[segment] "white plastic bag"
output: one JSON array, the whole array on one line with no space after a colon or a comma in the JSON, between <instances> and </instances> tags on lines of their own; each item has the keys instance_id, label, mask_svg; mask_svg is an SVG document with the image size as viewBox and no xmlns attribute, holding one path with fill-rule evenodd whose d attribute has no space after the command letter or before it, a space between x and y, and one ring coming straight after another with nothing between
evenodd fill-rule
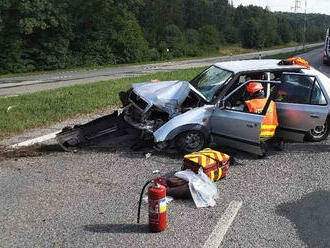
<instances>
[{"instance_id":1,"label":"white plastic bag","mask_svg":"<svg viewBox=\"0 0 330 248\"><path fill-rule=\"evenodd\" d=\"M211 181L205 173L204 173L202 168L200 168L197 175L196 173L195 173L189 169L175 173L175 176L183 179L189 182L189 188L193 199L195 203L197 208L214 206L216 203L214 199L217 199L219 196L217 188L214 182Z\"/></svg>"}]
</instances>

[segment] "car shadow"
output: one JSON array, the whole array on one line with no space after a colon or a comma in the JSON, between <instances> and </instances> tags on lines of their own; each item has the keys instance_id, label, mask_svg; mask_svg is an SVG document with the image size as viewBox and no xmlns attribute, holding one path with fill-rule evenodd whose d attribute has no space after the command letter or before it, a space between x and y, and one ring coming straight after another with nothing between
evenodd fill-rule
<instances>
[{"instance_id":1,"label":"car shadow","mask_svg":"<svg viewBox=\"0 0 330 248\"><path fill-rule=\"evenodd\" d=\"M330 241L330 214L329 210L330 202L330 191L317 191L312 193L305 195L302 199L295 201L279 205L276 209L276 213L281 216L285 217L292 222L301 240L305 242L308 247L329 247Z\"/></svg>"},{"instance_id":2,"label":"car shadow","mask_svg":"<svg viewBox=\"0 0 330 248\"><path fill-rule=\"evenodd\" d=\"M49 144L51 145L45 144L41 144L43 145L36 146L35 150L43 153L48 153L61 152L65 151L61 148L61 146L57 144Z\"/></svg>"},{"instance_id":3,"label":"car shadow","mask_svg":"<svg viewBox=\"0 0 330 248\"><path fill-rule=\"evenodd\" d=\"M168 150L158 151L153 148L153 144L150 142L145 142L139 141L138 137L130 134L125 137L122 137L118 140L112 140L105 136L102 137L93 141L93 143L87 146L72 148L73 152L85 151L92 152L106 152L117 153L121 156L132 158L140 158L152 156L152 159L172 159L176 163L183 160L183 154L178 153L176 150ZM230 147L211 145L210 148L220 151L229 155L235 159L235 165L240 165L239 160L253 160L260 159L267 160L270 156L279 155L282 153L293 153L298 152L321 153L330 152L330 145L323 143L291 143L285 143L284 150L279 151L274 144L271 143L268 147L267 155L262 157L246 152L235 149ZM57 144L52 144L48 145L41 145L35 149L39 152L46 153L63 152L63 149Z\"/></svg>"},{"instance_id":4,"label":"car shadow","mask_svg":"<svg viewBox=\"0 0 330 248\"><path fill-rule=\"evenodd\" d=\"M232 164L235 165L241 165L238 160L240 159L245 160L252 160L259 159L260 157L260 156L243 151L235 149L230 147L224 146L212 146L211 148L215 150L219 151L228 155L234 158L235 160L236 161ZM268 158L265 156L266 157L261 157L264 159Z\"/></svg>"},{"instance_id":5,"label":"car shadow","mask_svg":"<svg viewBox=\"0 0 330 248\"><path fill-rule=\"evenodd\" d=\"M224 152L233 157L237 160L238 159L250 160L261 159L267 159L271 156L280 155L284 153L302 153L306 152L311 153L325 153L330 152L330 145L328 144L324 144L308 142L302 143L295 143L287 142L284 146L283 150L279 150L276 144L272 144L268 145L267 153L266 156L262 157L249 153L234 149L235 148L225 147L215 147L216 150Z\"/></svg>"},{"instance_id":6,"label":"car shadow","mask_svg":"<svg viewBox=\"0 0 330 248\"><path fill-rule=\"evenodd\" d=\"M285 148L284 152L306 152L319 153L323 153L330 152L330 145L328 144L310 143L289 143Z\"/></svg>"},{"instance_id":7,"label":"car shadow","mask_svg":"<svg viewBox=\"0 0 330 248\"><path fill-rule=\"evenodd\" d=\"M148 224L95 224L91 225L84 225L83 228L86 231L96 233L151 233L148 228Z\"/></svg>"}]
</instances>

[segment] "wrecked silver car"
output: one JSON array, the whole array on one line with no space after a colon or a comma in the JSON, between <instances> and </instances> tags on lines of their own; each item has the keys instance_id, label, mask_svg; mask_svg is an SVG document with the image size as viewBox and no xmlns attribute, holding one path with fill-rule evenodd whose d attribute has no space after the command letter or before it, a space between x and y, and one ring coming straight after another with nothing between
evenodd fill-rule
<instances>
[{"instance_id":1,"label":"wrecked silver car","mask_svg":"<svg viewBox=\"0 0 330 248\"><path fill-rule=\"evenodd\" d=\"M248 60L217 63L206 69L189 82L177 81L149 82L134 84L128 92L121 92L120 96L123 106L119 111L86 124L65 128L56 136L60 144L65 149L74 146L89 145L97 138L109 134L109 139L120 136L122 132L126 133L132 131L142 140L151 142L156 149L174 148L184 153L188 153L200 150L211 143L228 146L260 155L264 154L263 144L260 140L260 129L266 110L259 114L246 112L241 106L245 93L246 84L252 80L259 81L264 85L265 93L269 100L273 99L276 103L279 121L279 126L275 136L295 141L303 141L307 139L313 141L319 141L324 139L329 135L330 85L329 79L317 70L299 65L281 65L279 60Z\"/></svg>"}]
</instances>

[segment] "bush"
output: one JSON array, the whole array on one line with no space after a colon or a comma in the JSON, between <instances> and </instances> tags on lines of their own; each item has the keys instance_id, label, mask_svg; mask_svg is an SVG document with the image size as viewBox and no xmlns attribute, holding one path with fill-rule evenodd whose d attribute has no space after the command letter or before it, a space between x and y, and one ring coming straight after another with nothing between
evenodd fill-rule
<instances>
[{"instance_id":1,"label":"bush","mask_svg":"<svg viewBox=\"0 0 330 248\"><path fill-rule=\"evenodd\" d=\"M248 48L253 48L258 49L263 48L265 44L264 35L262 32L262 29L259 21L254 18L251 18L243 24L241 28L242 39L242 43L243 47Z\"/></svg>"},{"instance_id":2,"label":"bush","mask_svg":"<svg viewBox=\"0 0 330 248\"><path fill-rule=\"evenodd\" d=\"M194 29L187 29L184 33L185 42L189 45L193 45L198 46L199 44L200 39L200 35L198 31Z\"/></svg>"},{"instance_id":3,"label":"bush","mask_svg":"<svg viewBox=\"0 0 330 248\"><path fill-rule=\"evenodd\" d=\"M220 40L221 42L221 37L219 32L217 28L213 25L206 25L199 29L200 37L200 44L203 48L203 49L208 51L212 50L216 50L219 48Z\"/></svg>"},{"instance_id":4,"label":"bush","mask_svg":"<svg viewBox=\"0 0 330 248\"><path fill-rule=\"evenodd\" d=\"M232 26L226 26L223 31L222 33L226 43L237 43L238 39L238 29L236 27Z\"/></svg>"},{"instance_id":5,"label":"bush","mask_svg":"<svg viewBox=\"0 0 330 248\"><path fill-rule=\"evenodd\" d=\"M162 42L163 40L162 46L165 46L165 43L167 47L163 47L162 50L167 52L167 51L174 57L179 57L185 55L185 47L184 38L182 33L178 26L177 26L173 24L165 27L162 33Z\"/></svg>"},{"instance_id":6,"label":"bush","mask_svg":"<svg viewBox=\"0 0 330 248\"><path fill-rule=\"evenodd\" d=\"M105 41L99 41L101 40L97 41L92 41L88 42L84 48L84 52L81 57L82 61L82 65L93 66L101 65L106 64L115 64L115 57L109 44L106 44Z\"/></svg>"},{"instance_id":7,"label":"bush","mask_svg":"<svg viewBox=\"0 0 330 248\"><path fill-rule=\"evenodd\" d=\"M142 35L142 31L136 19L132 15L128 14L124 17L119 16L115 19L115 23L117 30L116 35L112 36L115 38L112 40L113 44L113 48L116 58L119 63L136 62L142 61L146 59L148 52L148 44Z\"/></svg>"}]
</instances>

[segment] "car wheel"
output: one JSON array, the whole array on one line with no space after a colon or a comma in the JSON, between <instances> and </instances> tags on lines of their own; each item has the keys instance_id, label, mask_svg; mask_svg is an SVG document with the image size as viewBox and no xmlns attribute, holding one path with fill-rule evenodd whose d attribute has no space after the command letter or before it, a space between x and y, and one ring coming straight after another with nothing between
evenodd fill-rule
<instances>
[{"instance_id":1,"label":"car wheel","mask_svg":"<svg viewBox=\"0 0 330 248\"><path fill-rule=\"evenodd\" d=\"M205 137L204 134L198 131L189 131L179 135L176 141L176 145L179 151L180 151L185 154L190 154L188 153L196 152L201 150L205 147L207 142Z\"/></svg>"},{"instance_id":2,"label":"car wheel","mask_svg":"<svg viewBox=\"0 0 330 248\"><path fill-rule=\"evenodd\" d=\"M308 141L312 141L316 142L321 141L325 139L326 139L329 134L330 128L329 130L330 118L328 118L324 124L323 126L319 126L314 129L311 130L307 133L306 138Z\"/></svg>"}]
</instances>

